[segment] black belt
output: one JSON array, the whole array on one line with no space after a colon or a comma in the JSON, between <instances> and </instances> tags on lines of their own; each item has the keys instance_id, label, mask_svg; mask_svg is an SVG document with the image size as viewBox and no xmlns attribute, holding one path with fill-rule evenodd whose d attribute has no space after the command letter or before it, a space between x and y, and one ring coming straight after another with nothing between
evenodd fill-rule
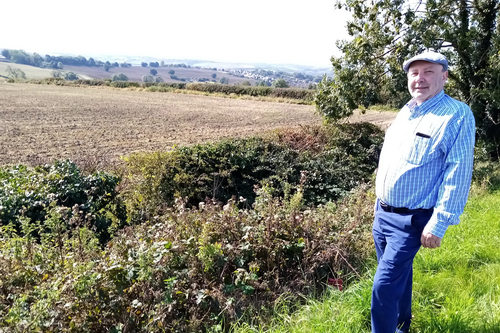
<instances>
[{"instance_id":1,"label":"black belt","mask_svg":"<svg viewBox=\"0 0 500 333\"><path fill-rule=\"evenodd\" d=\"M417 209L411 209L404 207L394 207L387 204L380 200L379 201L380 207L386 212L391 212L401 214L406 214L424 212L432 211L433 209L434 208L426 209L421 208Z\"/></svg>"}]
</instances>

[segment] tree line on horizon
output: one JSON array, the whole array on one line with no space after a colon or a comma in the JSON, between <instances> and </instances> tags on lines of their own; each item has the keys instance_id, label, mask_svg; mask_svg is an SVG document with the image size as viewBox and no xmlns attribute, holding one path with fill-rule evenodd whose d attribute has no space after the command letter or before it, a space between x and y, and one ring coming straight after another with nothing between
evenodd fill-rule
<instances>
[{"instance_id":1,"label":"tree line on horizon","mask_svg":"<svg viewBox=\"0 0 500 333\"><path fill-rule=\"evenodd\" d=\"M87 58L80 55L75 57L73 56L52 56L48 54L42 56L37 53L29 53L23 50L7 49L3 49L1 52L2 56L14 63L34 66L43 68L62 69L64 65L77 66L98 67L102 67L107 71L114 67L128 68L132 66L130 63L122 62L124 63L96 60L93 57Z\"/></svg>"}]
</instances>

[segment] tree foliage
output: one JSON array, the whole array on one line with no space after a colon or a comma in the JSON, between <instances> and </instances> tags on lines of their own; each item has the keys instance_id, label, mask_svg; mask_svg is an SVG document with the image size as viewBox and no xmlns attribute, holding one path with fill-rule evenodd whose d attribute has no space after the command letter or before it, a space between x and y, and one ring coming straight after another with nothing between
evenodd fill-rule
<instances>
[{"instance_id":1,"label":"tree foliage","mask_svg":"<svg viewBox=\"0 0 500 333\"><path fill-rule=\"evenodd\" d=\"M151 69L150 72L150 74L154 76L158 73L156 69Z\"/></svg>"},{"instance_id":2,"label":"tree foliage","mask_svg":"<svg viewBox=\"0 0 500 333\"><path fill-rule=\"evenodd\" d=\"M142 75L142 82L147 83L160 83L165 81L159 76L148 75L144 75L143 77Z\"/></svg>"},{"instance_id":3,"label":"tree foliage","mask_svg":"<svg viewBox=\"0 0 500 333\"><path fill-rule=\"evenodd\" d=\"M10 59L10 53L8 49L4 49L1 51L1 55L5 57L6 59Z\"/></svg>"},{"instance_id":4,"label":"tree foliage","mask_svg":"<svg viewBox=\"0 0 500 333\"><path fill-rule=\"evenodd\" d=\"M470 106L475 116L478 136L489 144L491 154L499 156L500 132L500 29L497 23L500 4L497 0L458 0L430 0L412 1L404 0L369 2L361 0L347 0L337 3L338 8L349 10L352 14L352 20L346 25L352 40L339 41L337 45L344 55L331 58L335 80L330 80L325 77L321 82L315 99L319 113L327 119L337 119L351 114L354 109L361 105L365 106L380 103L401 107L410 97L406 87L406 75L402 68L404 60L427 49L435 50L446 55L450 64L449 84L445 88L448 94L465 102Z\"/></svg>"},{"instance_id":5,"label":"tree foliage","mask_svg":"<svg viewBox=\"0 0 500 333\"><path fill-rule=\"evenodd\" d=\"M272 86L276 88L288 88L289 86L289 84L285 81L287 80L282 79L278 79L274 81L273 80Z\"/></svg>"},{"instance_id":6,"label":"tree foliage","mask_svg":"<svg viewBox=\"0 0 500 333\"><path fill-rule=\"evenodd\" d=\"M128 77L124 74L120 73L118 74L116 74L111 77L112 81L128 81Z\"/></svg>"}]
</instances>

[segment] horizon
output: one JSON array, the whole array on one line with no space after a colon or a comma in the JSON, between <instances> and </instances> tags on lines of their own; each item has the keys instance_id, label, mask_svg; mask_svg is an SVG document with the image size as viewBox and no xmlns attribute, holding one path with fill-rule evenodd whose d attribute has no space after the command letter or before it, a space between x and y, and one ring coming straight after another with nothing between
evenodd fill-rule
<instances>
[{"instance_id":1,"label":"horizon","mask_svg":"<svg viewBox=\"0 0 500 333\"><path fill-rule=\"evenodd\" d=\"M199 60L203 62L254 64L281 64L317 67L330 67L330 57L340 55L335 45L336 40L348 38L345 26L350 14L345 11L337 10L330 0L311 0L308 7L279 0L272 1L256 0L249 6L227 0L216 0L209 3L199 0L187 2L162 2L158 0L147 0L139 5L127 6L114 0L103 3L96 0L89 0L84 5L74 9L68 9L67 3L60 0L49 0L41 3L31 0L27 2L30 10L26 12L26 3L10 2L4 5L6 13L23 13L22 24L17 15L7 15L4 21L4 27L15 27L14 33L2 35L1 47L9 49L22 49L30 53L80 55L87 57L145 57L169 60L180 59ZM63 25L67 28L62 29L61 21L71 22ZM49 21L49 17L62 18Z\"/></svg>"}]
</instances>

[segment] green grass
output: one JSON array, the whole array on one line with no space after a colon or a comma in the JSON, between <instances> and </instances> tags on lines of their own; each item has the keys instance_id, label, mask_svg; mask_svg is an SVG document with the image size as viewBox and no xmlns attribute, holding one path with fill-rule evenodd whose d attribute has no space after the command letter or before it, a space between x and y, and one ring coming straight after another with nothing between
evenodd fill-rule
<instances>
[{"instance_id":1,"label":"green grass","mask_svg":"<svg viewBox=\"0 0 500 333\"><path fill-rule=\"evenodd\" d=\"M440 248L435 250L423 249L418 253L414 263L413 321L411 333L420 333L444 332L453 333L500 333L500 191L476 194L470 198L460 224L449 228ZM348 332L370 332L370 303L372 279L375 268L374 264L366 277L343 292L331 291L322 299L310 299L293 313L283 305L277 307L274 316L266 327L259 327L242 324L234 332L289 332L293 333Z\"/></svg>"}]
</instances>

